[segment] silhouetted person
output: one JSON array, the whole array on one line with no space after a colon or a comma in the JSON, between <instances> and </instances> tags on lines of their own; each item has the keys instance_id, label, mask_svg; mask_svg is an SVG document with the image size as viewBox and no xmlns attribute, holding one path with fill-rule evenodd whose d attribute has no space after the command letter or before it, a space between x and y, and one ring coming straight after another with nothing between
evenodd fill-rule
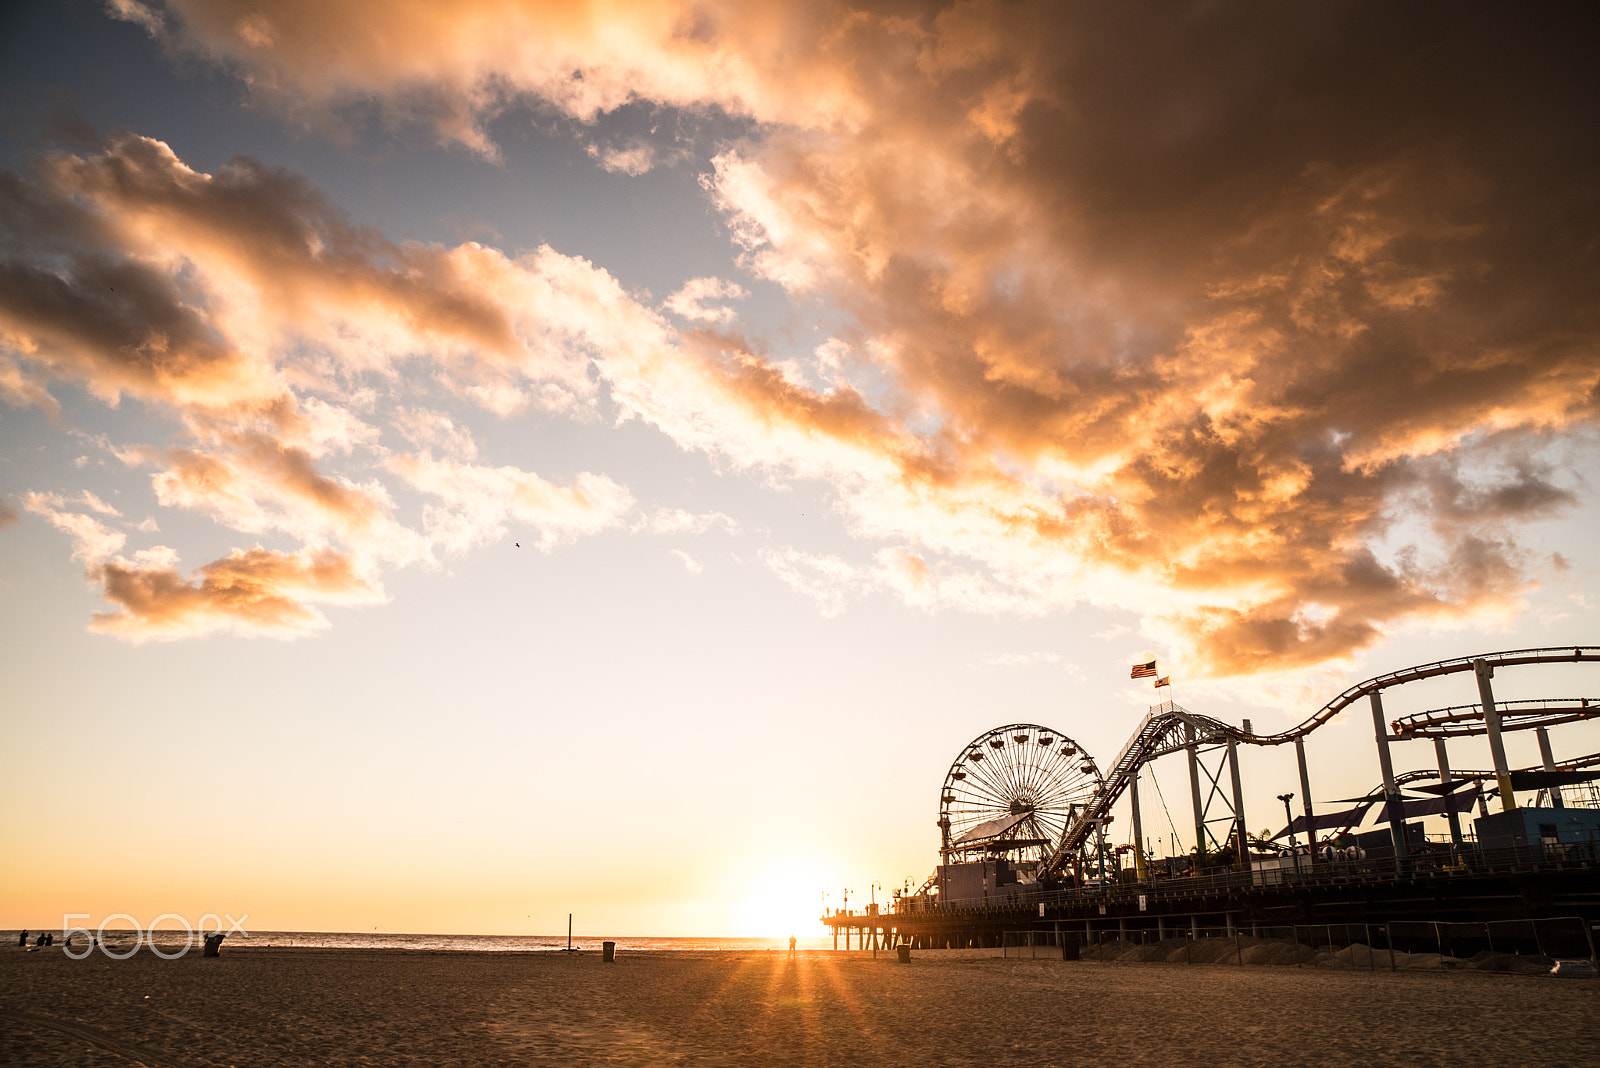
<instances>
[{"instance_id":1,"label":"silhouetted person","mask_svg":"<svg viewBox=\"0 0 1600 1068\"><path fill-rule=\"evenodd\" d=\"M43 947L46 943L46 935L42 933L37 936L35 944L38 947Z\"/></svg>"},{"instance_id":2,"label":"silhouetted person","mask_svg":"<svg viewBox=\"0 0 1600 1068\"><path fill-rule=\"evenodd\" d=\"M28 939L28 931L25 929L20 932L18 945L24 947L27 945Z\"/></svg>"},{"instance_id":3,"label":"silhouetted person","mask_svg":"<svg viewBox=\"0 0 1600 1068\"><path fill-rule=\"evenodd\" d=\"M53 946L53 933L47 932L45 935L45 946Z\"/></svg>"},{"instance_id":4,"label":"silhouetted person","mask_svg":"<svg viewBox=\"0 0 1600 1068\"><path fill-rule=\"evenodd\" d=\"M797 940L795 936L791 935L788 941L789 947L789 953L792 957L796 951Z\"/></svg>"},{"instance_id":5,"label":"silhouetted person","mask_svg":"<svg viewBox=\"0 0 1600 1068\"><path fill-rule=\"evenodd\" d=\"M221 944L226 935L225 931L206 935L203 950L203 957L212 958L219 957Z\"/></svg>"}]
</instances>

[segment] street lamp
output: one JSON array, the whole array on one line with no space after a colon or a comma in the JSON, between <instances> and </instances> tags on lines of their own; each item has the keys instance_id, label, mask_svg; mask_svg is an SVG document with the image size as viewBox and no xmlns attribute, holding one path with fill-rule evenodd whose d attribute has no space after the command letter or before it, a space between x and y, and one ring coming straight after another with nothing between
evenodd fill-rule
<instances>
[{"instance_id":1,"label":"street lamp","mask_svg":"<svg viewBox=\"0 0 1600 1068\"><path fill-rule=\"evenodd\" d=\"M1294 859L1294 866L1298 877L1300 873L1300 861L1293 826L1293 817L1290 805L1294 795L1290 792L1277 796L1278 800L1283 802L1286 814L1291 852Z\"/></svg>"},{"instance_id":2,"label":"street lamp","mask_svg":"<svg viewBox=\"0 0 1600 1068\"><path fill-rule=\"evenodd\" d=\"M872 910L875 915L876 910L875 893L876 889L881 888L883 884L879 884L874 881L870 884Z\"/></svg>"}]
</instances>

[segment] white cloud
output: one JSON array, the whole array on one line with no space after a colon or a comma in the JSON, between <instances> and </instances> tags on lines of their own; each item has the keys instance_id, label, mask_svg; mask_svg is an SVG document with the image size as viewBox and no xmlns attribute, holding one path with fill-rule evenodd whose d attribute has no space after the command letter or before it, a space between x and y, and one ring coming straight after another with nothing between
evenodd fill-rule
<instances>
[{"instance_id":1,"label":"white cloud","mask_svg":"<svg viewBox=\"0 0 1600 1068\"><path fill-rule=\"evenodd\" d=\"M31 492L24 497L23 505L26 510L42 517L69 536L73 545L73 557L92 565L108 558L119 552L126 542L126 535L105 525L90 515L66 510L67 501L59 495L51 493Z\"/></svg>"},{"instance_id":2,"label":"white cloud","mask_svg":"<svg viewBox=\"0 0 1600 1068\"><path fill-rule=\"evenodd\" d=\"M998 653L985 656L982 661L986 666L997 667L1014 667L1047 664L1053 665L1061 662L1060 654L1052 652L1033 652L1029 653Z\"/></svg>"},{"instance_id":3,"label":"white cloud","mask_svg":"<svg viewBox=\"0 0 1600 1068\"><path fill-rule=\"evenodd\" d=\"M388 468L416 489L435 499L425 510L425 524L430 537L450 552L463 552L479 544L506 537L512 527L532 529L529 540L544 550L618 525L634 504L629 490L603 475L581 472L566 486L552 483L531 472L508 466L493 467L466 464L425 454L392 456Z\"/></svg>"},{"instance_id":4,"label":"white cloud","mask_svg":"<svg viewBox=\"0 0 1600 1068\"><path fill-rule=\"evenodd\" d=\"M642 518L634 529L655 534L686 534L699 535L718 528L729 534L739 534L740 526L737 520L721 512L695 513L676 508L658 508Z\"/></svg>"},{"instance_id":5,"label":"white cloud","mask_svg":"<svg viewBox=\"0 0 1600 1068\"><path fill-rule=\"evenodd\" d=\"M458 460L471 460L477 458L478 448L470 428L458 422L447 412L425 409L409 409L399 406L390 417L390 423L416 448L433 450Z\"/></svg>"},{"instance_id":6,"label":"white cloud","mask_svg":"<svg viewBox=\"0 0 1600 1068\"><path fill-rule=\"evenodd\" d=\"M690 280L664 301L663 308L686 319L697 322L730 323L738 314L732 308L725 306L711 306L712 301L742 299L748 296L748 292L736 283L713 277L699 277Z\"/></svg>"},{"instance_id":7,"label":"white cloud","mask_svg":"<svg viewBox=\"0 0 1600 1068\"><path fill-rule=\"evenodd\" d=\"M657 152L655 146L642 139L634 139L621 146L612 145L602 146L593 142L586 146L586 152L608 171L631 176L637 176L646 173L654 167L657 159Z\"/></svg>"},{"instance_id":8,"label":"white cloud","mask_svg":"<svg viewBox=\"0 0 1600 1068\"><path fill-rule=\"evenodd\" d=\"M122 512L105 502L89 490L85 490L80 493L77 500L99 514L110 517L120 517Z\"/></svg>"},{"instance_id":9,"label":"white cloud","mask_svg":"<svg viewBox=\"0 0 1600 1068\"><path fill-rule=\"evenodd\" d=\"M815 602L820 613L825 617L831 618L843 612L849 600L863 590L867 584L866 578L860 570L837 556L830 554L822 555L806 553L793 547L764 548L759 551L759 558L784 584Z\"/></svg>"}]
</instances>

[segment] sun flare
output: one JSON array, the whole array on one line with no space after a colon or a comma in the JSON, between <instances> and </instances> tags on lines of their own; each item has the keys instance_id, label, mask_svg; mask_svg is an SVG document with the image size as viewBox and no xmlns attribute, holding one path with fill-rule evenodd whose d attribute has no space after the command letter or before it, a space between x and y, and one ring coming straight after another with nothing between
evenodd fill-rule
<instances>
[{"instance_id":1,"label":"sun flare","mask_svg":"<svg viewBox=\"0 0 1600 1068\"><path fill-rule=\"evenodd\" d=\"M832 884L824 866L809 860L784 860L757 867L749 874L743 895L736 900L731 909L732 934L744 937L769 937L782 940L792 935L803 938L819 936L825 931L821 921L824 888Z\"/></svg>"}]
</instances>

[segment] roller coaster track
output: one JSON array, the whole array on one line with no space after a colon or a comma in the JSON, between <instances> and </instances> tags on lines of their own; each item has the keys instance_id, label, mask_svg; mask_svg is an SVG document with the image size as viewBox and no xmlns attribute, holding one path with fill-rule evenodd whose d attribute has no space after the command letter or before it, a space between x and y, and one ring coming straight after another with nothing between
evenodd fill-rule
<instances>
[{"instance_id":1,"label":"roller coaster track","mask_svg":"<svg viewBox=\"0 0 1600 1068\"><path fill-rule=\"evenodd\" d=\"M1249 732L1238 726L1191 712L1169 701L1152 708L1105 774L1105 792L1077 814L1064 830L1061 840L1044 863L1044 870L1055 871L1080 850L1145 763L1193 744L1224 744L1228 741L1259 746L1277 746L1305 737L1356 702L1372 694L1394 686L1436 677L1474 671L1480 662L1491 668L1535 664L1600 662L1600 646L1567 646L1503 651L1434 662L1379 675L1346 689L1301 723L1282 733L1261 735Z\"/></svg>"},{"instance_id":2,"label":"roller coaster track","mask_svg":"<svg viewBox=\"0 0 1600 1068\"><path fill-rule=\"evenodd\" d=\"M1494 770L1462 770L1450 769L1451 783L1493 781L1496 777ZM1395 775L1396 787L1402 787L1411 783L1441 778L1437 769L1421 769ZM1557 763L1553 768L1557 771L1579 771L1600 765L1600 753ZM1383 801L1383 789L1380 783L1367 795L1375 801ZM1518 770L1523 771L1542 771L1546 769L1542 765Z\"/></svg>"},{"instance_id":3,"label":"roller coaster track","mask_svg":"<svg viewBox=\"0 0 1600 1068\"><path fill-rule=\"evenodd\" d=\"M1509 731L1551 726L1595 717L1600 711L1600 700L1593 698L1562 698L1494 702L1502 721L1502 730ZM1483 710L1480 704L1468 704L1432 710L1394 720L1391 726L1396 739L1464 737L1487 733Z\"/></svg>"},{"instance_id":4,"label":"roller coaster track","mask_svg":"<svg viewBox=\"0 0 1600 1068\"><path fill-rule=\"evenodd\" d=\"M1451 769L1450 776L1452 783L1491 782L1497 778L1494 770L1459 770ZM1398 788L1416 782L1441 778L1437 769L1419 769L1395 775L1395 783ZM1561 771L1576 771L1600 766L1600 753L1558 763L1554 770ZM1383 787L1381 783L1368 792L1367 798L1374 803L1383 802ZM1331 832L1331 837L1337 837L1353 830L1353 824ZM1544 765L1535 768L1519 769L1529 771L1543 771Z\"/></svg>"}]
</instances>

